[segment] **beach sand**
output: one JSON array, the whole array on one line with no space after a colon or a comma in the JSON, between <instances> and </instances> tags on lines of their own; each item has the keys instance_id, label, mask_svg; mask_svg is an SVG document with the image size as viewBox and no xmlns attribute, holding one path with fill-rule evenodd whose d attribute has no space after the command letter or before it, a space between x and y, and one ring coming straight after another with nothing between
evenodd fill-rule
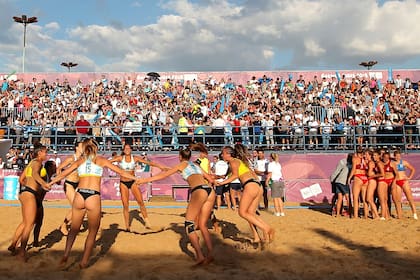
<instances>
[{"instance_id":1,"label":"beach sand","mask_svg":"<svg viewBox=\"0 0 420 280\"><path fill-rule=\"evenodd\" d=\"M276 229L275 242L262 246L250 243L251 234L248 224L233 211L228 209L219 209L216 214L222 228L221 234L211 230L215 251L215 261L209 265L194 267L193 251L184 232L184 215L186 203L168 201L146 203L151 222L155 226L150 230L145 228L135 203L131 202L130 216L133 220L131 233L123 231L124 225L120 201L103 201L103 216L94 251L88 268L80 270L78 266L87 232L82 230L75 242L66 267L59 267L59 261L63 253L66 238L57 230L68 208L66 201L46 201L44 222L41 232L41 247L29 249L27 263L20 262L6 250L16 227L21 220L21 210L18 202L0 200L0 279L179 279L312 279L420 279L420 221L413 220L408 209L404 208L405 218L401 220L393 219L386 221L352 219L341 217L333 218L322 209L286 209L286 217L275 217L271 211L261 211L261 216ZM290 207L298 204L285 204Z\"/></svg>"}]
</instances>

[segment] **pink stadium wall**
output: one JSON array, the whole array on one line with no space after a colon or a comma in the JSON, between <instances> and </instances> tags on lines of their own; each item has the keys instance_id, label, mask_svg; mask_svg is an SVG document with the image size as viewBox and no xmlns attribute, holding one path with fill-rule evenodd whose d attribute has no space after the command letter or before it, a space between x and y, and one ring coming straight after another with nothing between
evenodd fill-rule
<instances>
[{"instance_id":1,"label":"pink stadium wall","mask_svg":"<svg viewBox=\"0 0 420 280\"><path fill-rule=\"evenodd\" d=\"M302 154L296 154L288 155L280 154L280 158L286 183L286 200L292 202L310 202L320 203L330 201L332 196L329 176L334 170L339 160L347 156L344 154L330 154L326 155ZM178 189L173 193L172 185L186 185L181 176L177 174L163 180L147 185L141 186L145 199L151 195L159 195L170 196L175 195L177 200L186 200L187 193L187 189ZM118 177L111 177L107 170L105 170L102 185L101 195L104 200L119 200L119 181ZM420 202L420 157L417 155L404 155L403 157L408 161L416 168L417 172L411 182L411 186L415 200ZM149 158L154 161L171 166L175 165L178 161L178 156L175 154L160 154L158 155L149 155ZM66 199L61 185L55 185L52 190L46 195L46 199ZM0 177L0 193L3 194L3 177L9 175L16 175L15 171L4 170ZM138 172L137 176L148 176L160 173L159 169L152 168L151 173Z\"/></svg>"},{"instance_id":2,"label":"pink stadium wall","mask_svg":"<svg viewBox=\"0 0 420 280\"><path fill-rule=\"evenodd\" d=\"M295 82L301 74L306 81L312 80L315 75L320 79L324 77L328 78L345 75L347 80L357 76L367 78L375 77L385 83L391 76L395 79L398 73L402 79L408 78L414 82L420 81L420 69L406 70L398 69L390 70L343 70L337 71L333 70L307 71L251 71L219 72L160 72L161 80L165 80L168 78L178 80L191 80L195 79L198 81L207 80L212 77L218 80L231 78L236 84L244 84L254 76L258 79L264 75L273 79L280 78L288 79L289 75L292 75ZM27 83L32 81L35 77L39 83L44 79L49 83L55 82L57 78L61 82L67 79L72 86L79 80L85 84L94 81L100 82L103 74L109 80L119 79L121 81L125 80L129 77L133 80L141 81L145 78L147 73L143 72L124 72L119 73L111 72L98 73L70 72L65 72L61 73L20 73L14 74L9 77L9 73L0 73L0 81L7 77L14 80L22 80Z\"/></svg>"}]
</instances>

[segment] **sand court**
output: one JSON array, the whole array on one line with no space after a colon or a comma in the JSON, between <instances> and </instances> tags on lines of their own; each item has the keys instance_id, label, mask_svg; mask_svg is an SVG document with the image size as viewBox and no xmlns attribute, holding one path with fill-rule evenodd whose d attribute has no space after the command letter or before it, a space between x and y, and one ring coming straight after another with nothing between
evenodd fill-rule
<instances>
[{"instance_id":1,"label":"sand court","mask_svg":"<svg viewBox=\"0 0 420 280\"><path fill-rule=\"evenodd\" d=\"M103 201L103 215L100 229L96 239L96 245L87 269L81 270L78 267L87 233L83 228L76 240L68 261L64 267L59 267L59 261L63 253L66 237L62 235L58 228L68 208L65 200L44 202L45 216L40 239L41 246L28 251L29 258L27 263L22 263L13 256L7 250L12 235L21 218L21 210L16 201L0 200L1 207L0 232L0 279L181 279L420 279L420 223L412 219L408 208L404 208L404 219L383 221L356 219L341 217L334 218L325 212L325 208L309 209L286 203L286 217L276 217L270 211L261 211L262 217L276 229L275 241L267 245L255 244L251 242L252 235L248 225L237 213L227 209L217 210L216 215L219 220L221 232L211 231L215 249L215 259L213 263L194 268L193 251L184 230L184 216L186 203L166 202L150 202L146 204L153 229L147 229L135 205L131 203L130 215L132 232L124 232L122 210L118 201Z\"/></svg>"}]
</instances>

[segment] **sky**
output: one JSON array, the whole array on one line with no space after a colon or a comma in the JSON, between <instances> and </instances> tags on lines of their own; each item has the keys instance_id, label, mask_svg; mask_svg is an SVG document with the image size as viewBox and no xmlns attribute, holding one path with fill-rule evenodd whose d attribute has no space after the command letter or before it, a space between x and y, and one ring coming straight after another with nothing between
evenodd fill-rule
<instances>
[{"instance_id":1,"label":"sky","mask_svg":"<svg viewBox=\"0 0 420 280\"><path fill-rule=\"evenodd\" d=\"M420 65L420 0L387 1L383 0L160 0L75 0L69 1L47 0L0 0L0 73L22 72L23 36L23 24L14 22L12 16L37 16L38 22L27 26L25 56L25 72L62 72L68 70L61 66L61 62L79 63L72 71L91 72L242 71L305 70L344 70L365 69L358 64L363 61L377 60L376 69L418 69Z\"/></svg>"}]
</instances>

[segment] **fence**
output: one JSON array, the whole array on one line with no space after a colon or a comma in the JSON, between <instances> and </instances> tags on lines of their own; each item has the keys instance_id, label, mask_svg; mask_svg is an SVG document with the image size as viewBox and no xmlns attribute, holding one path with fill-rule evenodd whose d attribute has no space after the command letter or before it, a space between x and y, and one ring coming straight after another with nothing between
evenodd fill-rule
<instances>
[{"instance_id":1,"label":"fence","mask_svg":"<svg viewBox=\"0 0 420 280\"><path fill-rule=\"evenodd\" d=\"M348 114L346 107L338 106L325 107L321 106L311 106L307 111L313 115L316 120L321 121L326 117L332 119L333 114L338 114L343 118L347 118ZM33 118L33 114L35 110L32 108L15 108L17 107L11 108L4 107L0 109L0 116L3 120L3 126L9 117L13 121L19 118L26 120L30 120Z\"/></svg>"},{"instance_id":2,"label":"fence","mask_svg":"<svg viewBox=\"0 0 420 280\"><path fill-rule=\"evenodd\" d=\"M349 127L343 132L334 131L330 133L321 133L320 128L315 132L310 130L310 127L305 126L297 128L290 126L286 132L283 127L275 127L271 130L255 132L260 131L251 126L247 128L238 127L238 133L233 126L233 132L228 132L224 129L215 129L211 127L202 127L186 134L179 134L176 127L169 128L156 126L144 128L137 132L122 132L118 133L115 131L125 131L120 127L90 127L88 135L77 134L75 127L65 127L61 130L57 127L35 129L31 128L15 129L5 126L0 126L0 130L3 134L3 138L12 139L13 146L21 149L28 148L37 141L53 149L61 151L71 149L76 141L88 137L94 137L99 144L101 150L120 150L125 143L131 144L134 150L148 150L152 151L169 150L176 150L193 142L203 142L212 150L217 150L226 145L231 145L235 143L242 143L251 149L260 148L271 150L277 150L307 152L345 151L354 150L359 146L376 148L380 147L399 148L405 152L413 152L420 151L420 136L417 126L404 126L394 126L392 130L379 127L377 131L370 131L368 126Z\"/></svg>"},{"instance_id":3,"label":"fence","mask_svg":"<svg viewBox=\"0 0 420 280\"><path fill-rule=\"evenodd\" d=\"M31 120L33 116L34 109L32 108L19 108L15 107L11 108L6 107L2 107L0 110L1 125L6 125L8 119L10 118L11 122L19 118L27 120Z\"/></svg>"}]
</instances>

